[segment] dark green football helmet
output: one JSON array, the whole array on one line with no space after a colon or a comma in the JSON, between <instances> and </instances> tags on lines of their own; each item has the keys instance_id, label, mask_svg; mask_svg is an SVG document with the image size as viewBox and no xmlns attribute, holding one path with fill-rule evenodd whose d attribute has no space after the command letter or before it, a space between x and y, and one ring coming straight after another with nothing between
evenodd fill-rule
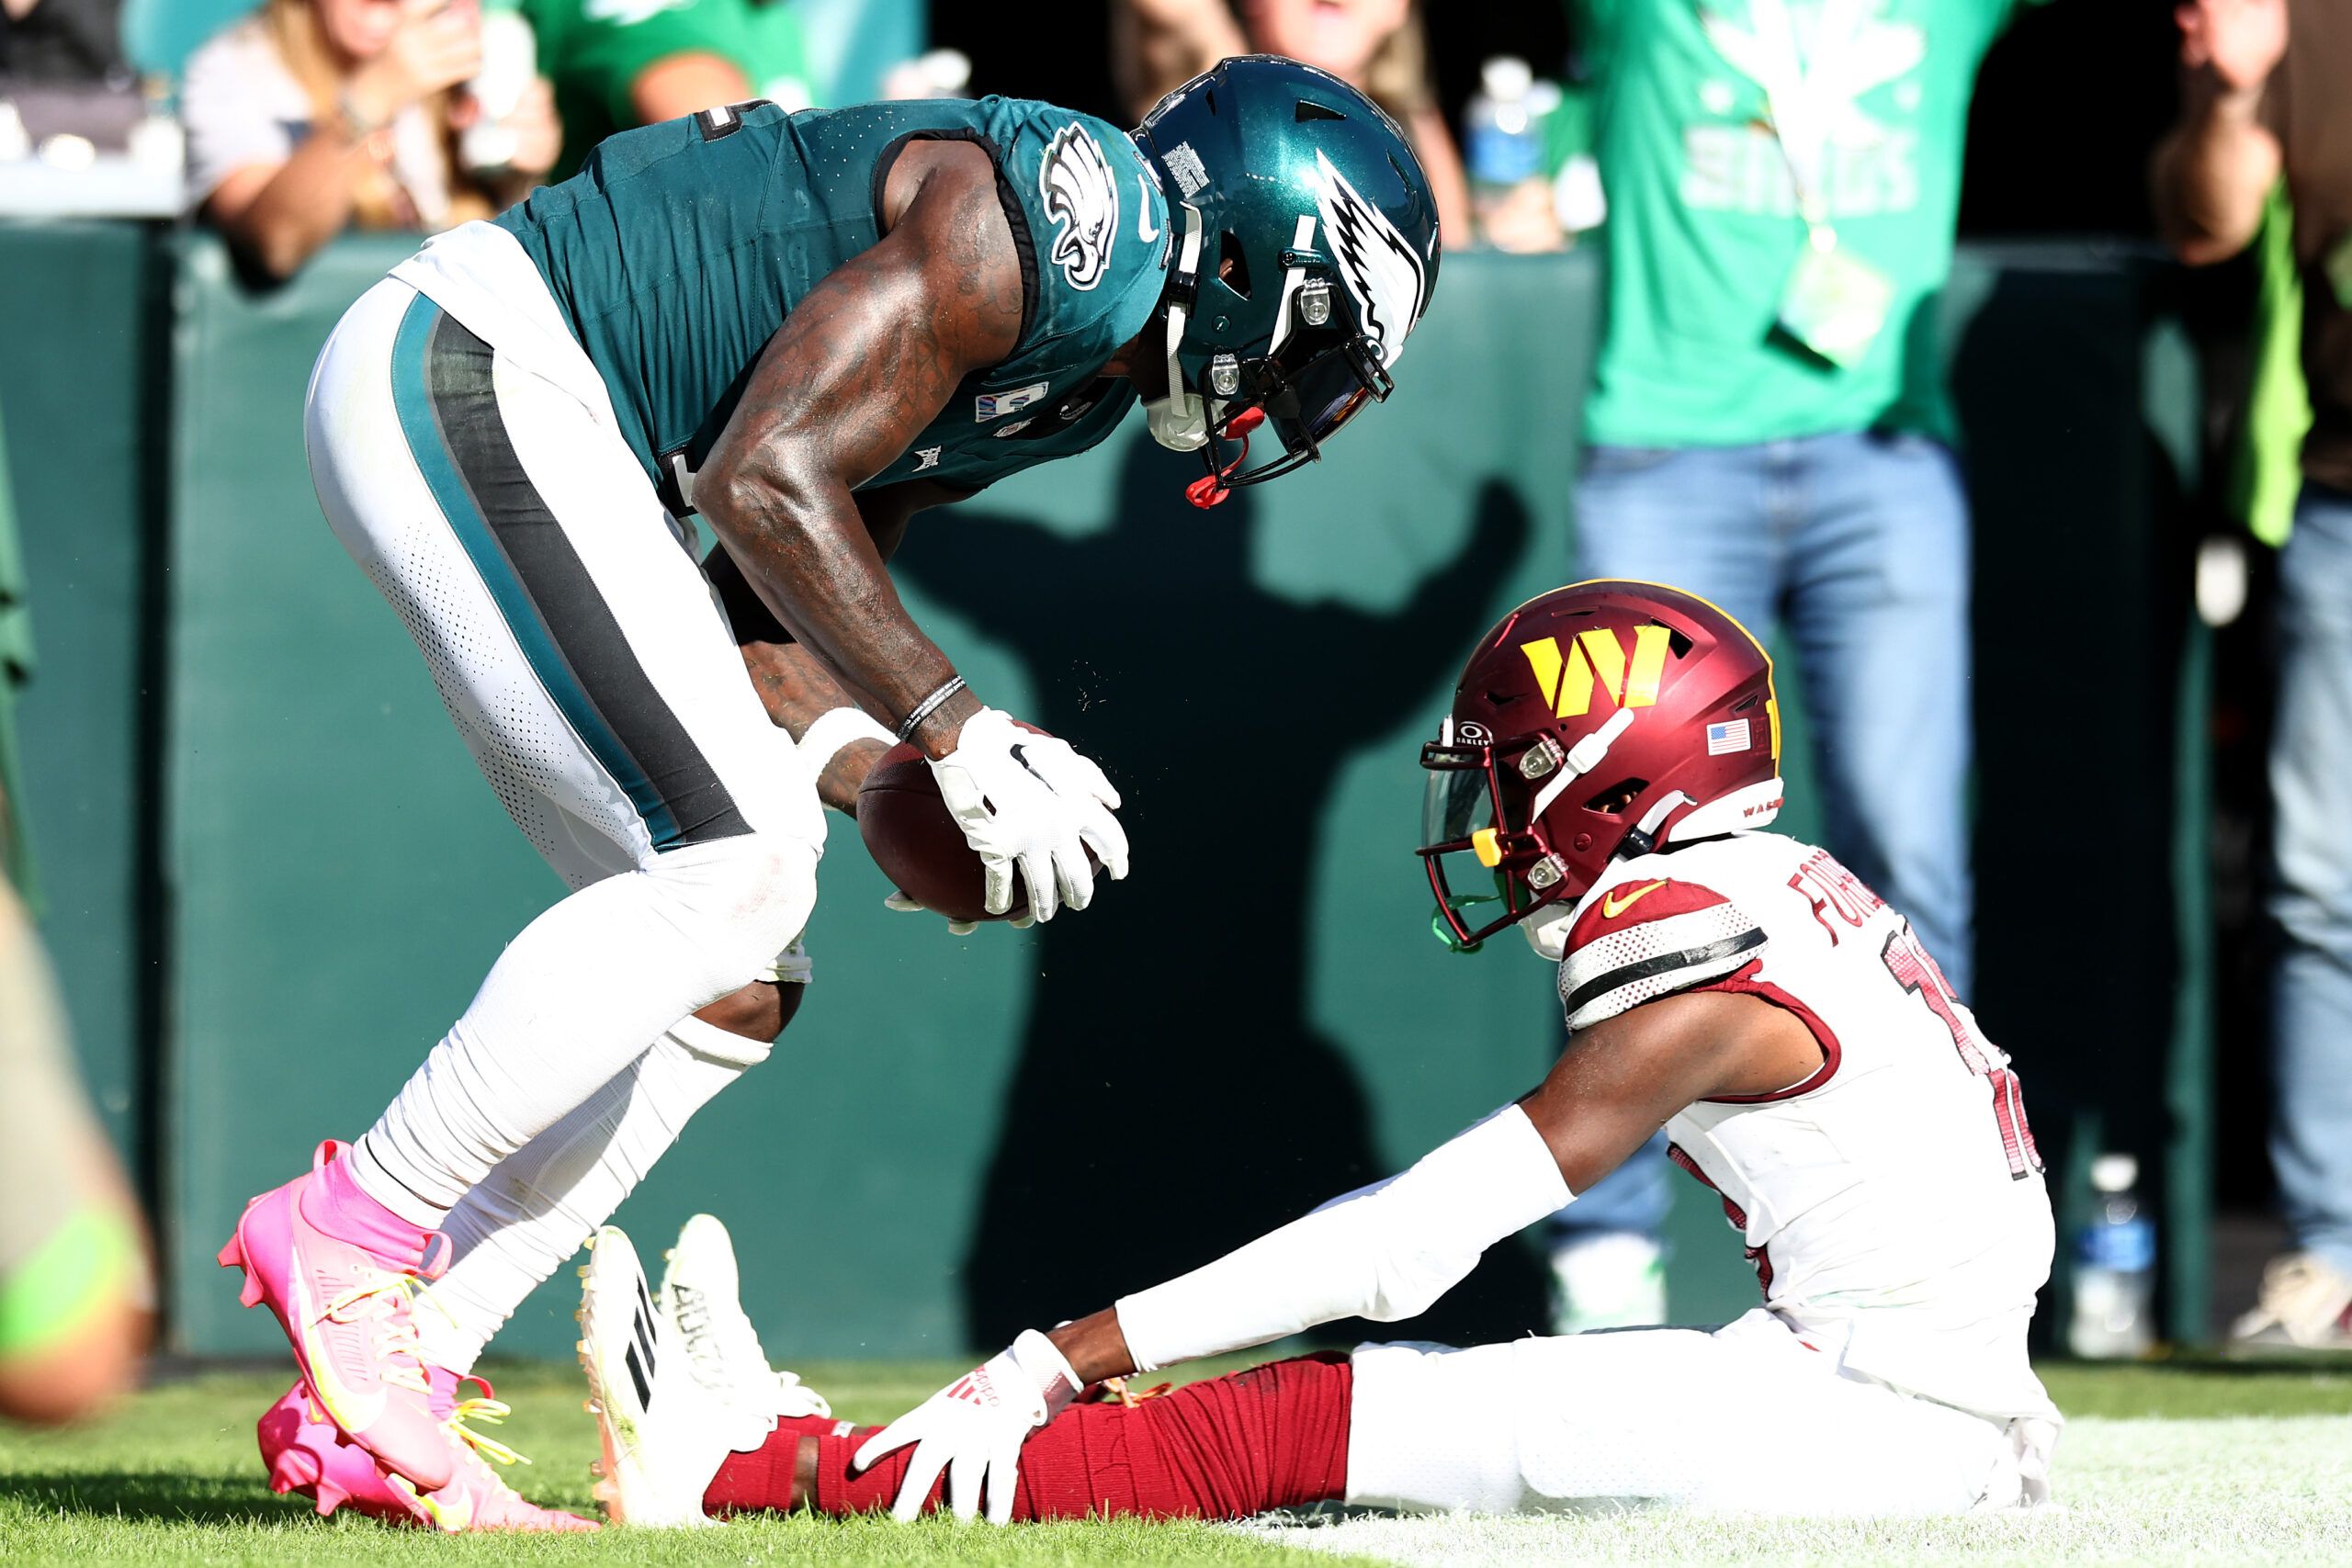
<instances>
[{"instance_id":1,"label":"dark green football helmet","mask_svg":"<svg viewBox=\"0 0 2352 1568\"><path fill-rule=\"evenodd\" d=\"M1203 452L1210 475L1189 491L1197 504L1216 504L1231 488L1272 478L1319 457L1320 445L1369 402L1385 400L1406 337L1426 309L1438 274L1438 221L1425 176L1400 128L1362 93L1329 73L1276 56L1230 58L1163 98L1133 133L1171 205L1174 250L1163 307L1170 396L1147 405L1153 434L1164 446ZM1245 470L1247 434L1264 423L1283 446L1281 456Z\"/></svg>"}]
</instances>

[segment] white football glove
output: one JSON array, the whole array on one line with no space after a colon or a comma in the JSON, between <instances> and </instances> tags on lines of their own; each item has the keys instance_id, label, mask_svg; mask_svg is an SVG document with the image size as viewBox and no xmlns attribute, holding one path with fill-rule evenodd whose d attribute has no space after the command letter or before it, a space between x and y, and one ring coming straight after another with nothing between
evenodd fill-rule
<instances>
[{"instance_id":1,"label":"white football glove","mask_svg":"<svg viewBox=\"0 0 2352 1568\"><path fill-rule=\"evenodd\" d=\"M901 1521L914 1520L944 1470L947 1477L944 1501L957 1520L973 1519L986 1494L986 1517L990 1524L1008 1524L1013 1506L1020 1449L1033 1431L1045 1426L1073 1401L1080 1388L1070 1363L1044 1334L1028 1329L1009 1348L962 1377L866 1440L853 1460L860 1471L909 1443L916 1446L891 1513Z\"/></svg>"},{"instance_id":2,"label":"white football glove","mask_svg":"<svg viewBox=\"0 0 2352 1568\"><path fill-rule=\"evenodd\" d=\"M1127 875L1129 852L1125 835L1113 814L1121 799L1099 768L1057 738L1022 729L1003 711L986 707L965 721L955 750L931 763L945 804L985 865L985 908L1001 915L1011 907L1016 872L1027 887L1030 910L1038 921L1049 920L1060 906L1082 910L1093 897L1094 878L1084 851L1091 846L1114 881Z\"/></svg>"},{"instance_id":3,"label":"white football glove","mask_svg":"<svg viewBox=\"0 0 2352 1568\"><path fill-rule=\"evenodd\" d=\"M894 889L884 900L885 908L897 912L935 913L902 891ZM978 929L979 922L946 918L950 934L960 937L971 934ZM1034 916L1025 912L1003 922L1014 930L1025 930L1035 923Z\"/></svg>"}]
</instances>

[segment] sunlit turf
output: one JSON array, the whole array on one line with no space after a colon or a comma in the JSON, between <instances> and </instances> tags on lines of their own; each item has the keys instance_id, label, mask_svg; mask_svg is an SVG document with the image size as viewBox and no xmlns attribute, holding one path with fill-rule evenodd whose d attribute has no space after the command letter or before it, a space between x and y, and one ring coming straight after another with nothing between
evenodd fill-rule
<instances>
[{"instance_id":1,"label":"sunlit turf","mask_svg":"<svg viewBox=\"0 0 2352 1568\"><path fill-rule=\"evenodd\" d=\"M1362 1520L1323 1529L1254 1533L1201 1525L1074 1524L997 1531L935 1522L907 1529L882 1520L743 1520L720 1531L609 1533L558 1540L446 1539L344 1518L324 1521L266 1490L254 1455L252 1421L284 1387L287 1374L212 1373L149 1391L99 1423L66 1433L0 1432L0 1560L165 1563L452 1562L824 1562L830 1565L1051 1563L1332 1563L1335 1551L1356 1562L1713 1561L1802 1556L1814 1561L1984 1561L2263 1556L2285 1562L2328 1555L2326 1542L2352 1543L2352 1364L2239 1363L2206 1359L2129 1367L2046 1367L2052 1395L2077 1423L2060 1450L2061 1510L2041 1524L1978 1520L1896 1526L1668 1523L1660 1517L1476 1522ZM514 1478L533 1499L587 1512L594 1438L574 1369L519 1364L491 1371L516 1416L501 1434L537 1461ZM849 1420L880 1421L907 1409L963 1368L958 1362L817 1364L798 1369Z\"/></svg>"}]
</instances>

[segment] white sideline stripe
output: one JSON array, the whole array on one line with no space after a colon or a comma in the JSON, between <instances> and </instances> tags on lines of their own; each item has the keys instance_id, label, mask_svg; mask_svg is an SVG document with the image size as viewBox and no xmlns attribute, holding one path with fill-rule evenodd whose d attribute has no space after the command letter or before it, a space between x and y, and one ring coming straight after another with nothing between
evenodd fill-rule
<instances>
[{"instance_id":1,"label":"white sideline stripe","mask_svg":"<svg viewBox=\"0 0 2352 1568\"><path fill-rule=\"evenodd\" d=\"M1410 1565L1549 1565L1566 1563L1721 1564L1802 1561L1808 1564L1950 1563L1969 1565L2104 1562L2171 1563L2345 1562L2352 1537L2352 1416L2270 1418L2079 1419L2066 1427L2052 1474L2056 1505L2033 1513L1936 1520L1756 1520L1656 1510L1600 1516L1364 1517L1327 1524L1244 1524L1230 1526L1268 1542Z\"/></svg>"}]
</instances>

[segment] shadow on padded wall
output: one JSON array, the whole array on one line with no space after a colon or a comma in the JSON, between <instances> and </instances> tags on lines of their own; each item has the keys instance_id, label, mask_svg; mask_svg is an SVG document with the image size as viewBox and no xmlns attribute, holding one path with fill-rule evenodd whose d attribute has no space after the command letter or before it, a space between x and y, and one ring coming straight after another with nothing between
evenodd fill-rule
<instances>
[{"instance_id":1,"label":"shadow on padded wall","mask_svg":"<svg viewBox=\"0 0 2352 1568\"><path fill-rule=\"evenodd\" d=\"M1123 794L1122 819L1151 876L1150 902L1106 882L1097 907L1036 932L1038 975L964 1275L971 1343L985 1345L1173 1276L1387 1171L1373 1145L1364 1086L1310 1014L1310 922L1341 917L1309 906L1321 820L1357 739L1384 735L1483 628L1491 588L1528 547L1532 524L1520 502L1498 480L1469 498L1476 523L1460 550L1391 615L1286 599L1252 581L1250 538L1279 513L1276 496L1247 488L1208 513L1184 502L1169 457L1136 441L1121 473L1114 526L1077 539L1000 513L936 513L893 567L1027 660L1037 694L1034 721L1102 761ZM1542 1286L1532 1257L1503 1247L1412 1332L1473 1339L1520 1334L1542 1325ZM1404 842L1364 847L1418 875ZM1053 584L1058 610L1038 615L1036 592L1005 585Z\"/></svg>"}]
</instances>

